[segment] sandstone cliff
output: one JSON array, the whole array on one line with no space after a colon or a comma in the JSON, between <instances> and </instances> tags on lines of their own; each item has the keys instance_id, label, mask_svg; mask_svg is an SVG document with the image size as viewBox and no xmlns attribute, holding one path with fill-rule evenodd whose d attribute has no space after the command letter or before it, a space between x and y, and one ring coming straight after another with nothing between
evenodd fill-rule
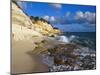
<instances>
[{"instance_id":1,"label":"sandstone cliff","mask_svg":"<svg viewBox=\"0 0 100 75\"><path fill-rule=\"evenodd\" d=\"M36 20L33 19L37 18L39 17L37 17L32 18L31 16L32 23L34 24L35 30L41 33L41 34L50 36L55 35L60 33L60 30L58 29L53 28L53 27L50 23L45 20L41 18Z\"/></svg>"},{"instance_id":2,"label":"sandstone cliff","mask_svg":"<svg viewBox=\"0 0 100 75\"><path fill-rule=\"evenodd\" d=\"M56 43L54 42L56 41L52 40L54 39L48 36L55 35L59 32L59 30L53 29L53 27L49 24L47 23L49 22L44 22L40 20L34 21L34 23L32 19L30 19L30 17L26 14L22 11L22 10L16 3L12 2L12 62L11 60L12 64L11 63L12 67L12 72L11 72L12 74L27 73L48 71L48 66L41 61L42 60L37 59L37 56L35 59L34 55L38 56L42 53L47 52L48 48L50 48L55 45L52 42ZM41 70L40 68L41 66Z\"/></svg>"},{"instance_id":3,"label":"sandstone cliff","mask_svg":"<svg viewBox=\"0 0 100 75\"><path fill-rule=\"evenodd\" d=\"M53 28L49 23L41 21L42 20L39 20L35 22L32 21L32 19L29 19L31 18L22 11L22 10L16 3L12 2L12 33L15 40L29 39L33 37L31 36L45 36L43 35L50 36L55 35L61 32L59 31L61 30L55 29Z\"/></svg>"}]
</instances>

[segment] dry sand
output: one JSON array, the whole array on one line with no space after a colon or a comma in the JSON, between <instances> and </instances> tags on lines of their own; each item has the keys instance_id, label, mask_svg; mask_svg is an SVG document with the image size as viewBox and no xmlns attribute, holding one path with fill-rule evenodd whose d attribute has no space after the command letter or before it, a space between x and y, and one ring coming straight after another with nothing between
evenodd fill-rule
<instances>
[{"instance_id":1,"label":"dry sand","mask_svg":"<svg viewBox=\"0 0 100 75\"><path fill-rule=\"evenodd\" d=\"M27 52L32 51L34 47L34 46L31 40L27 40L21 41L23 40L16 41L12 40L12 72L13 74L24 73L40 72L47 72L48 70L48 66L46 65L42 62L41 63L41 59L37 56L33 56L28 54Z\"/></svg>"}]
</instances>

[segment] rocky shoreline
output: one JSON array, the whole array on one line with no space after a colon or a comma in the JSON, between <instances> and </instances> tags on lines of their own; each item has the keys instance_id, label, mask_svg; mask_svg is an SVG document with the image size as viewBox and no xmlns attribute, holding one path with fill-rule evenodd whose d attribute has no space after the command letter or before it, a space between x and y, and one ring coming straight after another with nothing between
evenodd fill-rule
<instances>
[{"instance_id":1,"label":"rocky shoreline","mask_svg":"<svg viewBox=\"0 0 100 75\"><path fill-rule=\"evenodd\" d=\"M75 49L71 50L72 49L68 49L68 47L66 46L61 45L64 47L59 47L59 46L53 49L51 49L52 51L49 51L49 55L48 53L46 57L54 59L51 61L55 62L51 65L53 66L50 66L50 71L55 71L53 72L58 71L71 71L80 70L84 70L95 69L96 68L95 64L96 66L95 60L96 62L95 53L95 52L90 51L92 52L85 52L80 49L79 50ZM85 53L85 56L81 54L84 53ZM74 45L70 45L73 46L74 48ZM69 47L71 48L73 47ZM54 51L55 49L56 51ZM54 52L52 52L53 50Z\"/></svg>"},{"instance_id":2,"label":"rocky shoreline","mask_svg":"<svg viewBox=\"0 0 100 75\"><path fill-rule=\"evenodd\" d=\"M60 41L58 41L58 37L57 36L55 37L47 37L49 38L45 37L41 42L37 43L34 43L37 45L31 53L31 54L35 55L34 54L40 55L42 58L42 62L46 64L47 65L48 65L50 73L51 72L55 72L66 71L70 71L85 70L91 70L89 69L93 70L96 69L96 52L94 48L92 48L90 44L94 44L88 40L86 43L86 39L84 42L84 40L82 41L78 38L77 37L73 37L73 39L66 43L65 41L65 43Z\"/></svg>"},{"instance_id":3,"label":"rocky shoreline","mask_svg":"<svg viewBox=\"0 0 100 75\"><path fill-rule=\"evenodd\" d=\"M72 71L81 70L85 70L96 69L96 61L95 63L96 59L96 55L95 51L88 49L90 48L84 47L79 47L78 45L74 44L59 44L53 48L49 49L45 52L41 54L44 63L48 65L49 69L50 72L54 72L67 71Z\"/></svg>"}]
</instances>

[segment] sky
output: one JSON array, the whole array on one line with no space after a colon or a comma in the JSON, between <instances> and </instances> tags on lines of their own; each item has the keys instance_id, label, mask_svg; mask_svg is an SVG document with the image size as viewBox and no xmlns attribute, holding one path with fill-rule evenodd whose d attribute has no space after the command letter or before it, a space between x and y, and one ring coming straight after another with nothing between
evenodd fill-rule
<instances>
[{"instance_id":1,"label":"sky","mask_svg":"<svg viewBox=\"0 0 100 75\"><path fill-rule=\"evenodd\" d=\"M17 2L18 4L22 9L22 10L30 16L37 16L41 18L43 18L51 23L53 26L58 28L65 32L95 32L96 30L95 31L96 23L96 8L95 6L83 5L67 4L61 4L51 3L35 2Z\"/></svg>"}]
</instances>

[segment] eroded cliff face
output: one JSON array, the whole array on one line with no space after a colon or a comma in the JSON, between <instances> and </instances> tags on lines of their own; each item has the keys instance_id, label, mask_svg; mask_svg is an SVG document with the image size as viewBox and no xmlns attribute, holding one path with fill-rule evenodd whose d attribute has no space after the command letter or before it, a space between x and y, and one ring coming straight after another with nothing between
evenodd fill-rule
<instances>
[{"instance_id":1,"label":"eroded cliff face","mask_svg":"<svg viewBox=\"0 0 100 75\"><path fill-rule=\"evenodd\" d=\"M18 40L26 40L30 39L34 36L41 36L43 35L38 32L34 30L34 26L30 19L15 3L12 3L12 29L13 39L17 41ZM31 28L33 29L30 29Z\"/></svg>"},{"instance_id":2,"label":"eroded cliff face","mask_svg":"<svg viewBox=\"0 0 100 75\"><path fill-rule=\"evenodd\" d=\"M51 25L46 22L41 21L39 20L33 23L33 22L28 15L25 14L22 10L16 3L12 2L12 33L15 40L20 40L33 38L31 37L36 36L45 36L43 35L50 36L55 35L61 32L59 31L61 30L55 29L51 26Z\"/></svg>"},{"instance_id":3,"label":"eroded cliff face","mask_svg":"<svg viewBox=\"0 0 100 75\"><path fill-rule=\"evenodd\" d=\"M15 24L23 26L29 28L32 26L33 28L32 24L33 25L29 17L21 10L19 6L14 3L12 3L12 25Z\"/></svg>"},{"instance_id":4,"label":"eroded cliff face","mask_svg":"<svg viewBox=\"0 0 100 75\"><path fill-rule=\"evenodd\" d=\"M56 35L60 33L60 30L56 29L54 29L51 25L46 22L45 22L38 20L37 22L33 23L36 31L40 32L41 34L49 36Z\"/></svg>"}]
</instances>

